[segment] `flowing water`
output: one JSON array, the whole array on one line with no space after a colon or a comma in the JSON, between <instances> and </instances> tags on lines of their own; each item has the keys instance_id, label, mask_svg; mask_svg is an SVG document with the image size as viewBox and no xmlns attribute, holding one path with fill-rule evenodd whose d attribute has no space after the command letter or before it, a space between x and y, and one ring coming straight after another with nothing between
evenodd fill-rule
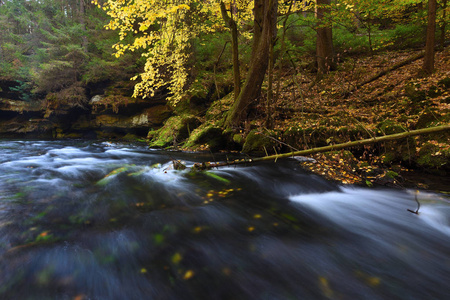
<instances>
[{"instance_id":1,"label":"flowing water","mask_svg":"<svg viewBox=\"0 0 450 300\"><path fill-rule=\"evenodd\" d=\"M418 215L406 211L416 209L415 191L381 190L339 186L302 170L297 161L291 160L196 173L171 169L171 159L183 159L188 166L211 158L197 154L152 151L140 146L81 141L4 141L0 142L0 299L260 299L450 299L450 201L444 196L423 191L417 196L422 205Z\"/></svg>"}]
</instances>

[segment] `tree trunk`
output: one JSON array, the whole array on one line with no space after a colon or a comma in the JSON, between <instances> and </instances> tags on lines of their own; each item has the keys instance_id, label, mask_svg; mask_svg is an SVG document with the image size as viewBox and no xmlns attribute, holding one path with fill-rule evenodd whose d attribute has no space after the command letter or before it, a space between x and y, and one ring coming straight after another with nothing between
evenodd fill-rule
<instances>
[{"instance_id":1,"label":"tree trunk","mask_svg":"<svg viewBox=\"0 0 450 300\"><path fill-rule=\"evenodd\" d=\"M326 25L324 21L326 15L330 13L330 8L331 0L317 0L316 12L317 24L318 25L317 32L316 48L317 72L317 76L319 80L322 76L322 75L327 73L334 68L334 55L332 39L332 30L331 26Z\"/></svg>"},{"instance_id":2,"label":"tree trunk","mask_svg":"<svg viewBox=\"0 0 450 300\"><path fill-rule=\"evenodd\" d=\"M233 77L234 83L234 97L235 101L238 97L240 92L240 69L239 62L238 39L238 33L236 21L233 18L233 12L231 7L230 12L231 16L229 16L224 3L221 0L220 5L222 17L225 22L231 31L232 38L231 42L232 50Z\"/></svg>"},{"instance_id":3,"label":"tree trunk","mask_svg":"<svg viewBox=\"0 0 450 300\"><path fill-rule=\"evenodd\" d=\"M83 33L82 38L82 46L84 53L86 53L88 52L87 45L88 47L88 42L86 34L85 17L85 5L84 0L79 0L79 13L80 23L82 26Z\"/></svg>"},{"instance_id":4,"label":"tree trunk","mask_svg":"<svg viewBox=\"0 0 450 300\"><path fill-rule=\"evenodd\" d=\"M271 108L273 100L273 81L274 61L275 61L274 54L274 47L275 41L271 41L273 42L270 45L269 54L268 75L267 100L266 98L266 115L265 126L268 128L272 128L272 110Z\"/></svg>"},{"instance_id":5,"label":"tree trunk","mask_svg":"<svg viewBox=\"0 0 450 300\"><path fill-rule=\"evenodd\" d=\"M261 88L269 62L269 52L270 46L276 34L277 6L277 0L255 0L254 11L255 28L252 52L252 58L247 76L238 98L234 103L227 116L225 125L229 128L239 126L246 114L248 106L261 94Z\"/></svg>"},{"instance_id":6,"label":"tree trunk","mask_svg":"<svg viewBox=\"0 0 450 300\"><path fill-rule=\"evenodd\" d=\"M440 41L440 45L441 49L444 49L446 33L445 31L446 29L446 23L447 11L446 13L447 5L447 0L444 0L442 6L443 13L442 17L441 34Z\"/></svg>"},{"instance_id":7,"label":"tree trunk","mask_svg":"<svg viewBox=\"0 0 450 300\"><path fill-rule=\"evenodd\" d=\"M436 0L428 0L428 21L426 39L425 54L423 66L423 71L428 74L432 73L434 69L435 43L435 39L436 17L436 9L437 5Z\"/></svg>"}]
</instances>

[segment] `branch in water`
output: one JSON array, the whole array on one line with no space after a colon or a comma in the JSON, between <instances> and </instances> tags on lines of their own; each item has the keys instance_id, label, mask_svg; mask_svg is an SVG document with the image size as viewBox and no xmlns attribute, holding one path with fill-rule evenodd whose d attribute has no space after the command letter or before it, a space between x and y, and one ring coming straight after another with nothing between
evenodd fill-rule
<instances>
[{"instance_id":1,"label":"branch in water","mask_svg":"<svg viewBox=\"0 0 450 300\"><path fill-rule=\"evenodd\" d=\"M416 196L420 193L418 192L420 191L416 190L415 197L416 203L417 201L418 206L416 210L417 211L415 211L408 209L406 209L410 212L418 215L419 213L420 206L420 202L418 201L418 197Z\"/></svg>"}]
</instances>

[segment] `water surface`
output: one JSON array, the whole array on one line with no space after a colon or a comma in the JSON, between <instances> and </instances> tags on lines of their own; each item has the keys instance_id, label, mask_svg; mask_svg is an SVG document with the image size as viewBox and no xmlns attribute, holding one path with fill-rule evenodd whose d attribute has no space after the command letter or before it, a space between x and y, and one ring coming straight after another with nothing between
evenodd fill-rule
<instances>
[{"instance_id":1,"label":"water surface","mask_svg":"<svg viewBox=\"0 0 450 300\"><path fill-rule=\"evenodd\" d=\"M196 162L212 159L207 155L152 151L142 146L80 141L4 141L0 142L0 299L289 299L450 299L450 202L444 196L423 191L418 196L422 205L418 216L407 211L416 209L414 191L366 189L340 186L303 171L296 161L291 160L241 167L233 167L201 173L172 170L171 159L183 159L188 166Z\"/></svg>"}]
</instances>

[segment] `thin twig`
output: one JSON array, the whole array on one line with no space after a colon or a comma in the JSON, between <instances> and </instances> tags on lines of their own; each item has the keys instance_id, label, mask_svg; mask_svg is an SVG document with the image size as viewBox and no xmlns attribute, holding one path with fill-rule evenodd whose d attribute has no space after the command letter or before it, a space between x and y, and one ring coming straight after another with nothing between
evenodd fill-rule
<instances>
[{"instance_id":1,"label":"thin twig","mask_svg":"<svg viewBox=\"0 0 450 300\"><path fill-rule=\"evenodd\" d=\"M418 206L416 210L417 211L415 211L408 209L406 210L410 212L418 215L419 213L420 206L420 202L418 201L418 197L416 196L420 193L418 192L420 191L416 190L415 197L415 201L416 201Z\"/></svg>"}]
</instances>

